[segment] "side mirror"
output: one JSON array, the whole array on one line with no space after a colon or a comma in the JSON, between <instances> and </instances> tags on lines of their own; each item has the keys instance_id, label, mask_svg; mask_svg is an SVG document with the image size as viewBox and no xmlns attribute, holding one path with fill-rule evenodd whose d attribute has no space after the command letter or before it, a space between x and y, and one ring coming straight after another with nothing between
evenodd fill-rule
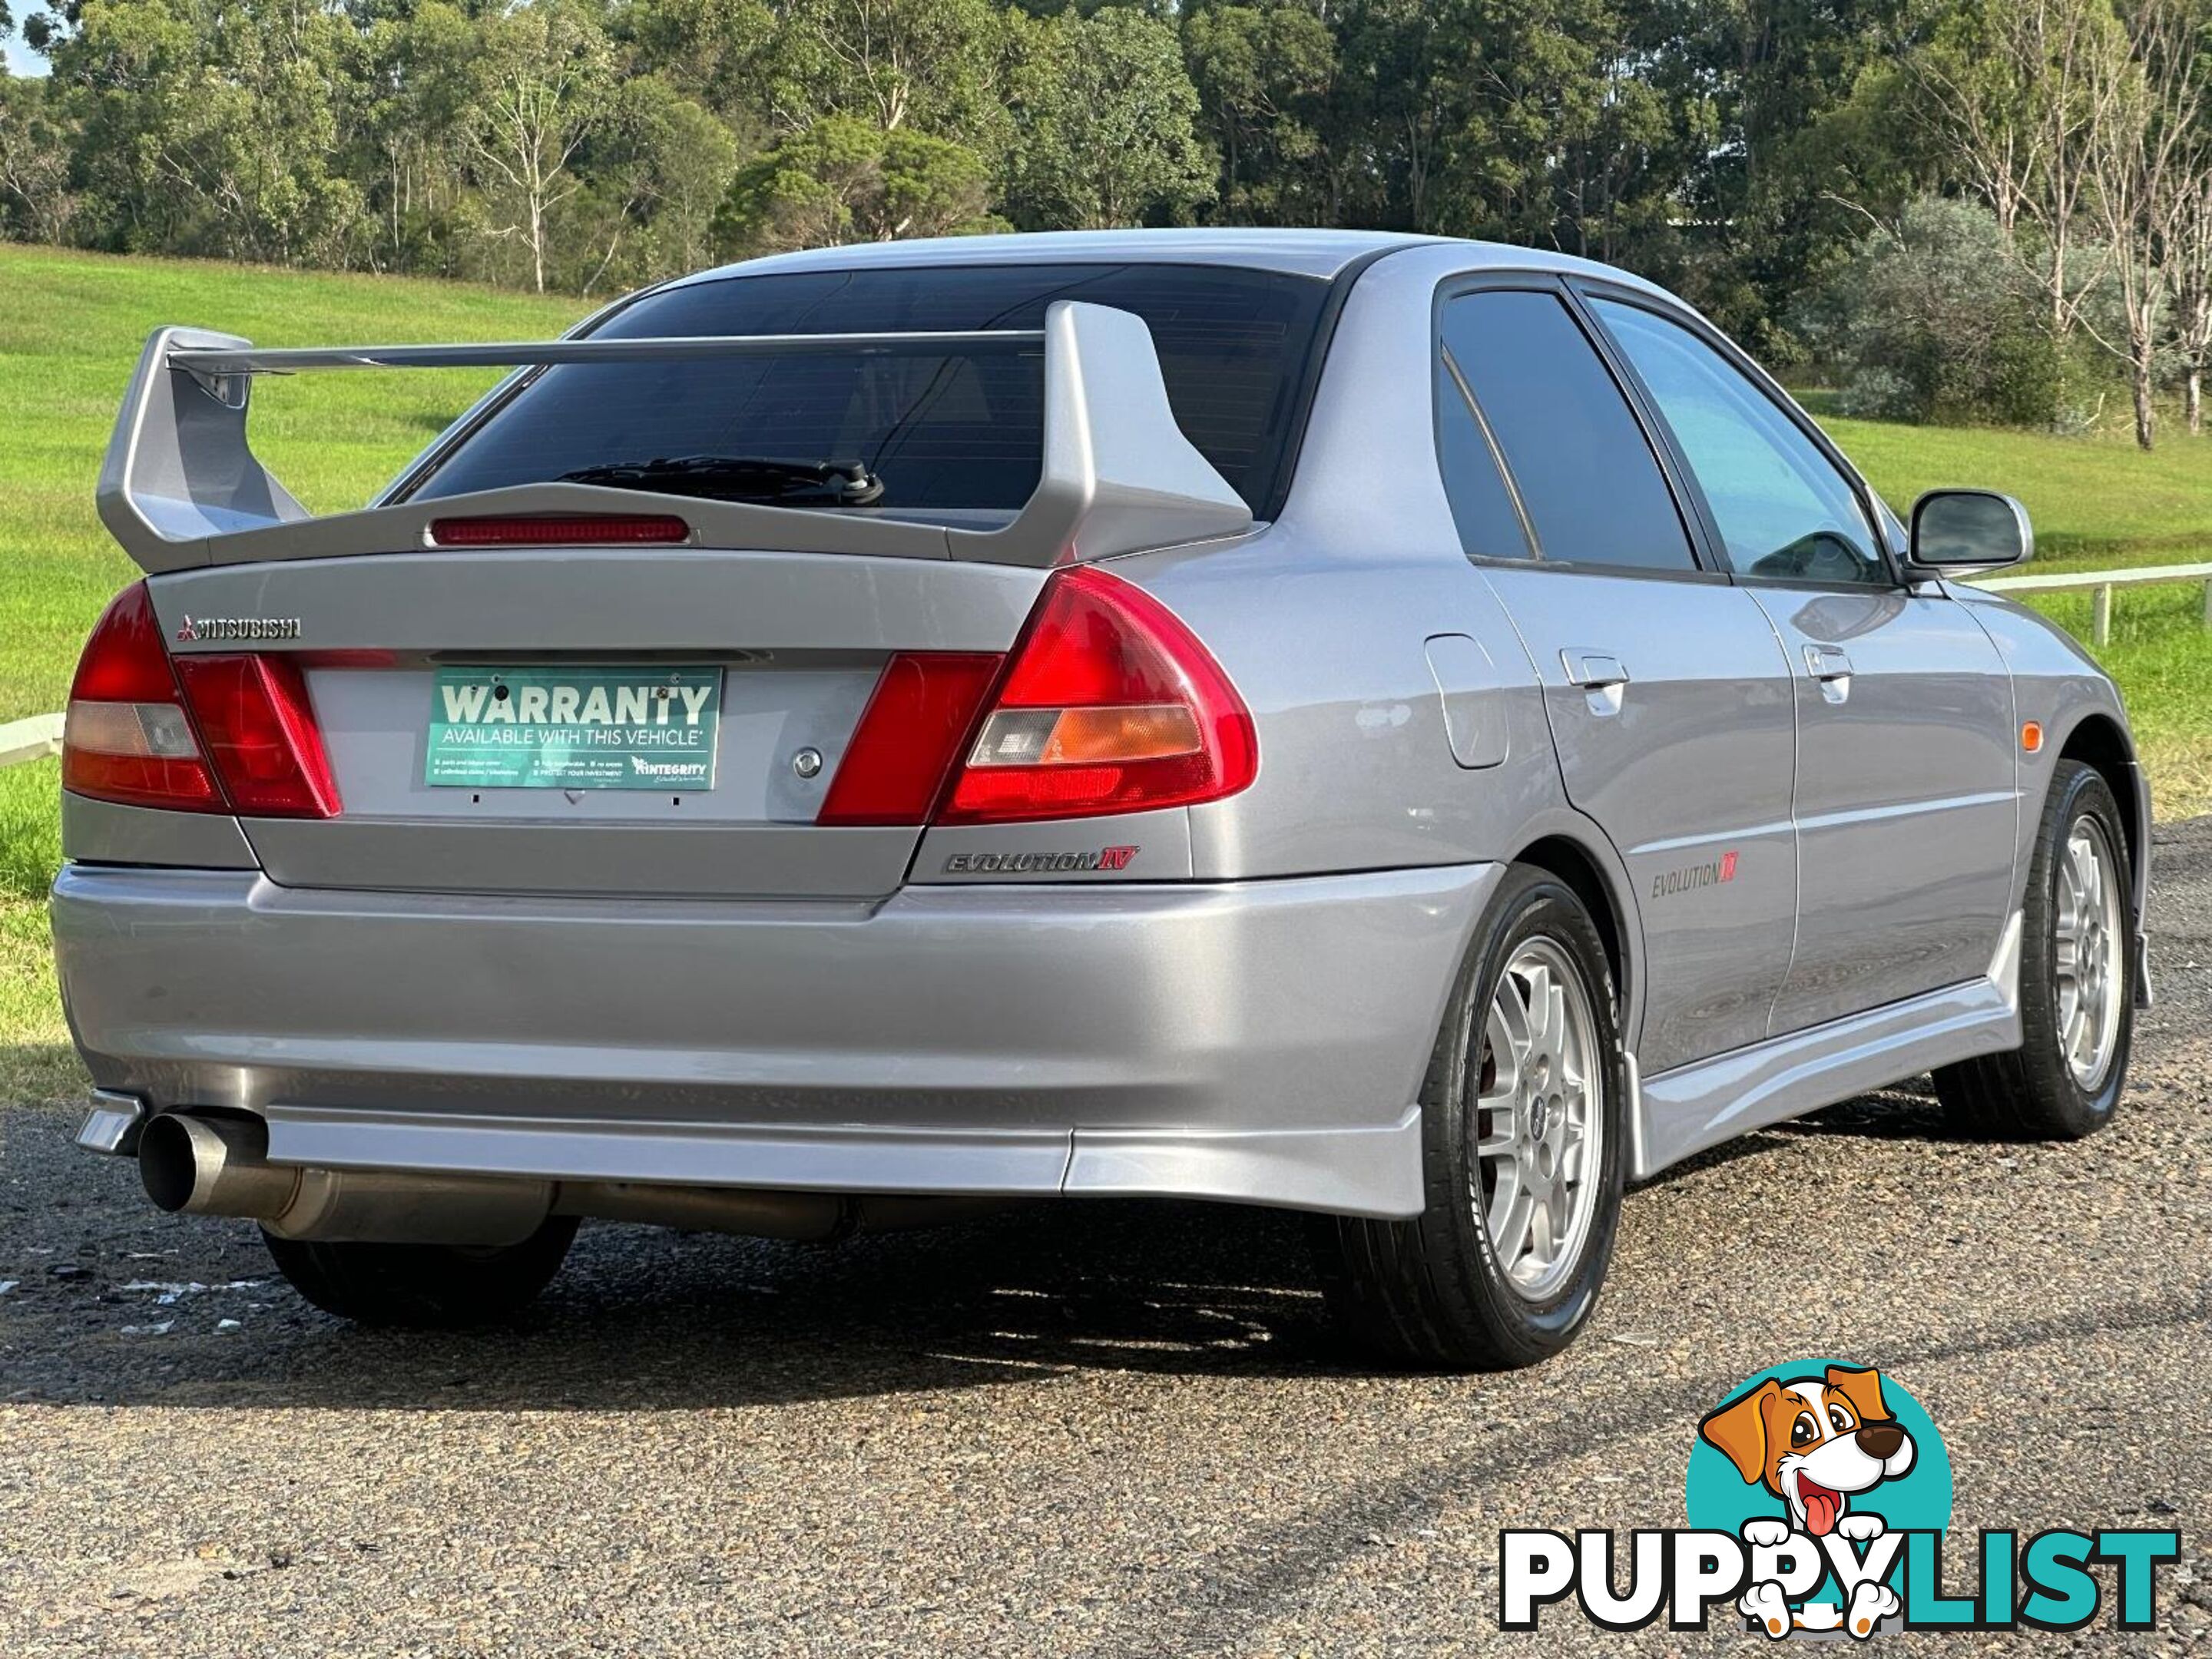
<instances>
[{"instance_id":1,"label":"side mirror","mask_svg":"<svg viewBox=\"0 0 2212 1659\"><path fill-rule=\"evenodd\" d=\"M1912 566L1939 573L1998 568L2024 562L2033 555L2033 535L2027 511L2015 498L1995 492L1975 489L1938 489L1923 494L1914 504L1911 520L1909 562Z\"/></svg>"}]
</instances>

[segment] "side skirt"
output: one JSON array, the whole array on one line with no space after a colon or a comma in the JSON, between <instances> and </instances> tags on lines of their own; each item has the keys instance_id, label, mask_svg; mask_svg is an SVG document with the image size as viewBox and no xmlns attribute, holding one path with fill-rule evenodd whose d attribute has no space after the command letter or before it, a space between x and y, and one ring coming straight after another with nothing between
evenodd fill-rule
<instances>
[{"instance_id":1,"label":"side skirt","mask_svg":"<svg viewBox=\"0 0 2212 1659\"><path fill-rule=\"evenodd\" d=\"M1632 1179L1644 1179L1698 1152L1763 1127L1795 1118L1940 1066L2017 1048L2023 1040L2017 996L2020 916L2009 921L1988 975L1642 1079L1635 1094Z\"/></svg>"}]
</instances>

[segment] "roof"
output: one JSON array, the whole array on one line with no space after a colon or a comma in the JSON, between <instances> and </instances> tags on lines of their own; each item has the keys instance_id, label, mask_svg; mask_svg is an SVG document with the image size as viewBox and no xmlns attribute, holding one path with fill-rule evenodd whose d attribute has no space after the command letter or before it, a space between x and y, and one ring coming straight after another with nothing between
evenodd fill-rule
<instances>
[{"instance_id":1,"label":"roof","mask_svg":"<svg viewBox=\"0 0 2212 1659\"><path fill-rule=\"evenodd\" d=\"M1647 280L1623 270L1556 251L1479 240L1370 230L1279 228L1126 229L1011 234L848 244L774 255L695 273L665 285L677 287L732 276L876 267L899 268L1075 261L1179 263L1228 265L1328 280L1364 257L1403 249L1465 249L1472 255L1463 267L1534 270L1602 277L1663 293Z\"/></svg>"},{"instance_id":2,"label":"roof","mask_svg":"<svg viewBox=\"0 0 2212 1659\"><path fill-rule=\"evenodd\" d=\"M1088 260L1229 264L1327 279L1367 254L1398 247L1434 244L1447 239L1385 232L1323 229L1223 228L1049 232L849 244L775 255L698 273L680 280L681 284L738 275L849 269L860 266L917 266Z\"/></svg>"}]
</instances>

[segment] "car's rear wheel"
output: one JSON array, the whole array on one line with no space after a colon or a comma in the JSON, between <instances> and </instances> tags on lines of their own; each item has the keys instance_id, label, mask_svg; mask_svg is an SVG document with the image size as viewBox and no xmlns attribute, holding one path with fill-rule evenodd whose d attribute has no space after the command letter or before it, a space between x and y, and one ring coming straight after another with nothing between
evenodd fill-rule
<instances>
[{"instance_id":1,"label":"car's rear wheel","mask_svg":"<svg viewBox=\"0 0 2212 1659\"><path fill-rule=\"evenodd\" d=\"M496 1323L514 1316L539 1294L559 1271L579 1225L574 1218L553 1218L527 1239L514 1245L481 1248L427 1244L301 1242L263 1233L271 1256L285 1278L308 1302L326 1311L365 1325L452 1329Z\"/></svg>"},{"instance_id":2,"label":"car's rear wheel","mask_svg":"<svg viewBox=\"0 0 2212 1659\"><path fill-rule=\"evenodd\" d=\"M2110 1122L2123 1091L2132 1035L2135 951L2128 842L2117 803L2102 776L2087 765L2063 760L2057 767L2038 830L2023 910L2018 979L2023 1039L2019 1049L1937 1069L1936 1089L1950 1120L1973 1133L2007 1139L2078 1139Z\"/></svg>"},{"instance_id":3,"label":"car's rear wheel","mask_svg":"<svg viewBox=\"0 0 2212 1659\"><path fill-rule=\"evenodd\" d=\"M1504 1369L1533 1364L1566 1346L1594 1307L1611 1254L1623 1182L1625 1088L1610 969L1601 938L1577 894L1549 872L1518 865L1508 871L1478 930L1431 1060L1421 1100L1426 1209L1407 1220L1332 1219L1322 1227L1320 1263L1332 1310L1341 1327L1365 1352L1392 1362L1455 1369Z\"/></svg>"}]
</instances>

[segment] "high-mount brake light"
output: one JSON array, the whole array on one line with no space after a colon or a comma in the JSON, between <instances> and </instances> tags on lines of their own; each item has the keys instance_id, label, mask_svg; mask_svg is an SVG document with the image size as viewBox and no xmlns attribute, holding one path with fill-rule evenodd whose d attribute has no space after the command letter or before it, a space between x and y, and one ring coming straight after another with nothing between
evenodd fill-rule
<instances>
[{"instance_id":1,"label":"high-mount brake light","mask_svg":"<svg viewBox=\"0 0 2212 1659\"><path fill-rule=\"evenodd\" d=\"M223 653L195 654L173 663L143 582L118 593L95 625L76 672L65 720L63 763L64 787L82 796L121 804L180 811L243 813L261 817L330 817L340 811L339 795L297 665L280 656Z\"/></svg>"},{"instance_id":2,"label":"high-mount brake light","mask_svg":"<svg viewBox=\"0 0 2212 1659\"><path fill-rule=\"evenodd\" d=\"M1257 745L1249 712L1212 657L1178 617L1142 590L1093 567L1054 574L1009 659L972 653L900 653L887 665L817 817L818 824L972 824L1115 814L1215 800L1247 787L1257 773Z\"/></svg>"},{"instance_id":3,"label":"high-mount brake light","mask_svg":"<svg viewBox=\"0 0 2212 1659\"><path fill-rule=\"evenodd\" d=\"M672 545L689 542L691 532L684 518L666 514L569 514L559 515L459 516L434 519L429 527L431 541L439 547L641 545Z\"/></svg>"}]
</instances>

